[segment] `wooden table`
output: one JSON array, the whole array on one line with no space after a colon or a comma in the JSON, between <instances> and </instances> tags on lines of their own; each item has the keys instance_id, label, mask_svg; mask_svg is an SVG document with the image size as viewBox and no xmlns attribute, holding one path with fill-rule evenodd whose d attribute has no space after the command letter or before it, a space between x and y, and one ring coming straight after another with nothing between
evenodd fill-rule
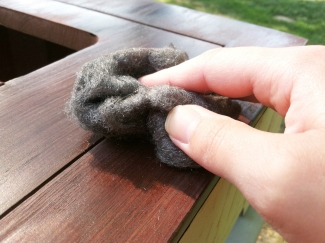
<instances>
[{"instance_id":1,"label":"wooden table","mask_svg":"<svg viewBox=\"0 0 325 243\"><path fill-rule=\"evenodd\" d=\"M213 48L244 46L267 46L272 47L302 45L306 43L305 39L273 30L180 7L143 0L118 1L89 0L1 0L0 5L0 52L1 80L6 82L0 88L0 240L7 242L180 242L224 242L238 216L248 205L238 190L228 182L215 176L204 170L187 171L174 169L159 163L155 157L153 147L146 141L118 142L93 135L67 119L64 109L71 92L76 73L85 62L107 53L130 47L162 47L171 43L187 52L191 58ZM264 130L276 131L282 120L276 113L259 105L242 102L243 110L240 120Z\"/></svg>"}]
</instances>

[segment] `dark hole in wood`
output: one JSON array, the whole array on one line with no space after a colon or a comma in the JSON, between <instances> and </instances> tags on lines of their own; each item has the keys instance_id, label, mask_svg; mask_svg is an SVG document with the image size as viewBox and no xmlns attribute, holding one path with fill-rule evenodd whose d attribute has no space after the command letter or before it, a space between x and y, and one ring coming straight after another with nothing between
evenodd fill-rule
<instances>
[{"instance_id":1,"label":"dark hole in wood","mask_svg":"<svg viewBox=\"0 0 325 243\"><path fill-rule=\"evenodd\" d=\"M40 68L63 58L77 51L71 49L45 40L26 34L16 31L0 25L0 87L1 85L1 81L6 81L27 74Z\"/></svg>"}]
</instances>

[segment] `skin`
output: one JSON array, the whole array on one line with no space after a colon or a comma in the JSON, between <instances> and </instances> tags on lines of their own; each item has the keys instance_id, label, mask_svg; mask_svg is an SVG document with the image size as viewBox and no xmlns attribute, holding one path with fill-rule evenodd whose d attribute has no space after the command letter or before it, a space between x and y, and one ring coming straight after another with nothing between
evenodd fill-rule
<instances>
[{"instance_id":1,"label":"skin","mask_svg":"<svg viewBox=\"0 0 325 243\"><path fill-rule=\"evenodd\" d=\"M325 242L325 73L325 46L309 46L305 47L275 48L270 49L254 47L238 48L220 48L212 50L177 66L141 78L140 82L148 86L167 84L198 92L213 92L230 97L257 101L275 110L285 118L286 129L284 134L275 134L259 131L243 123L193 105L179 106L173 109L168 116L165 126L173 142L181 149L203 167L215 174L224 177L236 186L266 222L270 223L288 242Z\"/></svg>"}]
</instances>

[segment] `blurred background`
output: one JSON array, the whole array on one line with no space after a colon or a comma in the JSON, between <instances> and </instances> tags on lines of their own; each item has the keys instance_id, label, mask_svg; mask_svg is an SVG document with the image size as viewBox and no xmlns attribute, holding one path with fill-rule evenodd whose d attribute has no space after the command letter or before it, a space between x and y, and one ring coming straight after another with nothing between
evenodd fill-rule
<instances>
[{"instance_id":1,"label":"blurred background","mask_svg":"<svg viewBox=\"0 0 325 243\"><path fill-rule=\"evenodd\" d=\"M294 0L216 0L157 0L155 1L182 6L200 11L218 15L275 29L303 37L308 39L308 45L325 44L325 0L306 0L304 1ZM267 224L264 223L256 243L281 243L285 242L281 236Z\"/></svg>"},{"instance_id":2,"label":"blurred background","mask_svg":"<svg viewBox=\"0 0 325 243\"><path fill-rule=\"evenodd\" d=\"M197 10L213 14L219 15L255 24L268 27L296 35L307 38L309 45L316 44L325 44L325 19L324 15L325 11L325 0L305 0L303 1L295 0L215 0L155 0L161 2L178 5Z\"/></svg>"}]
</instances>

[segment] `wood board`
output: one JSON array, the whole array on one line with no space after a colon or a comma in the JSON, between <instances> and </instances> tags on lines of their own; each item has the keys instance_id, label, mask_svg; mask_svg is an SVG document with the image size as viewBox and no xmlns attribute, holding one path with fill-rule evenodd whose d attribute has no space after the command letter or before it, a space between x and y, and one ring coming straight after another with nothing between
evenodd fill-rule
<instances>
[{"instance_id":1,"label":"wood board","mask_svg":"<svg viewBox=\"0 0 325 243\"><path fill-rule=\"evenodd\" d=\"M2 0L0 4L0 23L5 26L79 51L59 61L21 77L9 81L0 88L0 123L3 127L0 131L0 194L0 239L15 240L22 240L35 237L50 237L52 241L72 239L85 240L91 236L99 241L103 239L140 241L150 240L163 241L172 238L195 207L199 209L205 199L217 181L211 174L205 171L179 171L159 164L154 157L152 146L146 142L120 145L85 131L67 119L63 109L70 95L76 72L85 62L103 54L130 47L162 47L172 42L179 48L187 51L191 58L207 50L224 46L258 45L273 46L302 45L307 41L299 37L244 23L177 7L145 1L130 1L122 6L120 1L77 1ZM263 110L261 106L242 102L244 109L241 119L248 124L255 122ZM129 226L119 230L108 219ZM212 27L205 27L206 22L213 23ZM168 25L169 19L178 24ZM145 189L135 186L140 183ZM151 233L153 238L143 235ZM120 183L112 182L116 178ZM186 21L180 17L186 17Z\"/></svg>"}]
</instances>

